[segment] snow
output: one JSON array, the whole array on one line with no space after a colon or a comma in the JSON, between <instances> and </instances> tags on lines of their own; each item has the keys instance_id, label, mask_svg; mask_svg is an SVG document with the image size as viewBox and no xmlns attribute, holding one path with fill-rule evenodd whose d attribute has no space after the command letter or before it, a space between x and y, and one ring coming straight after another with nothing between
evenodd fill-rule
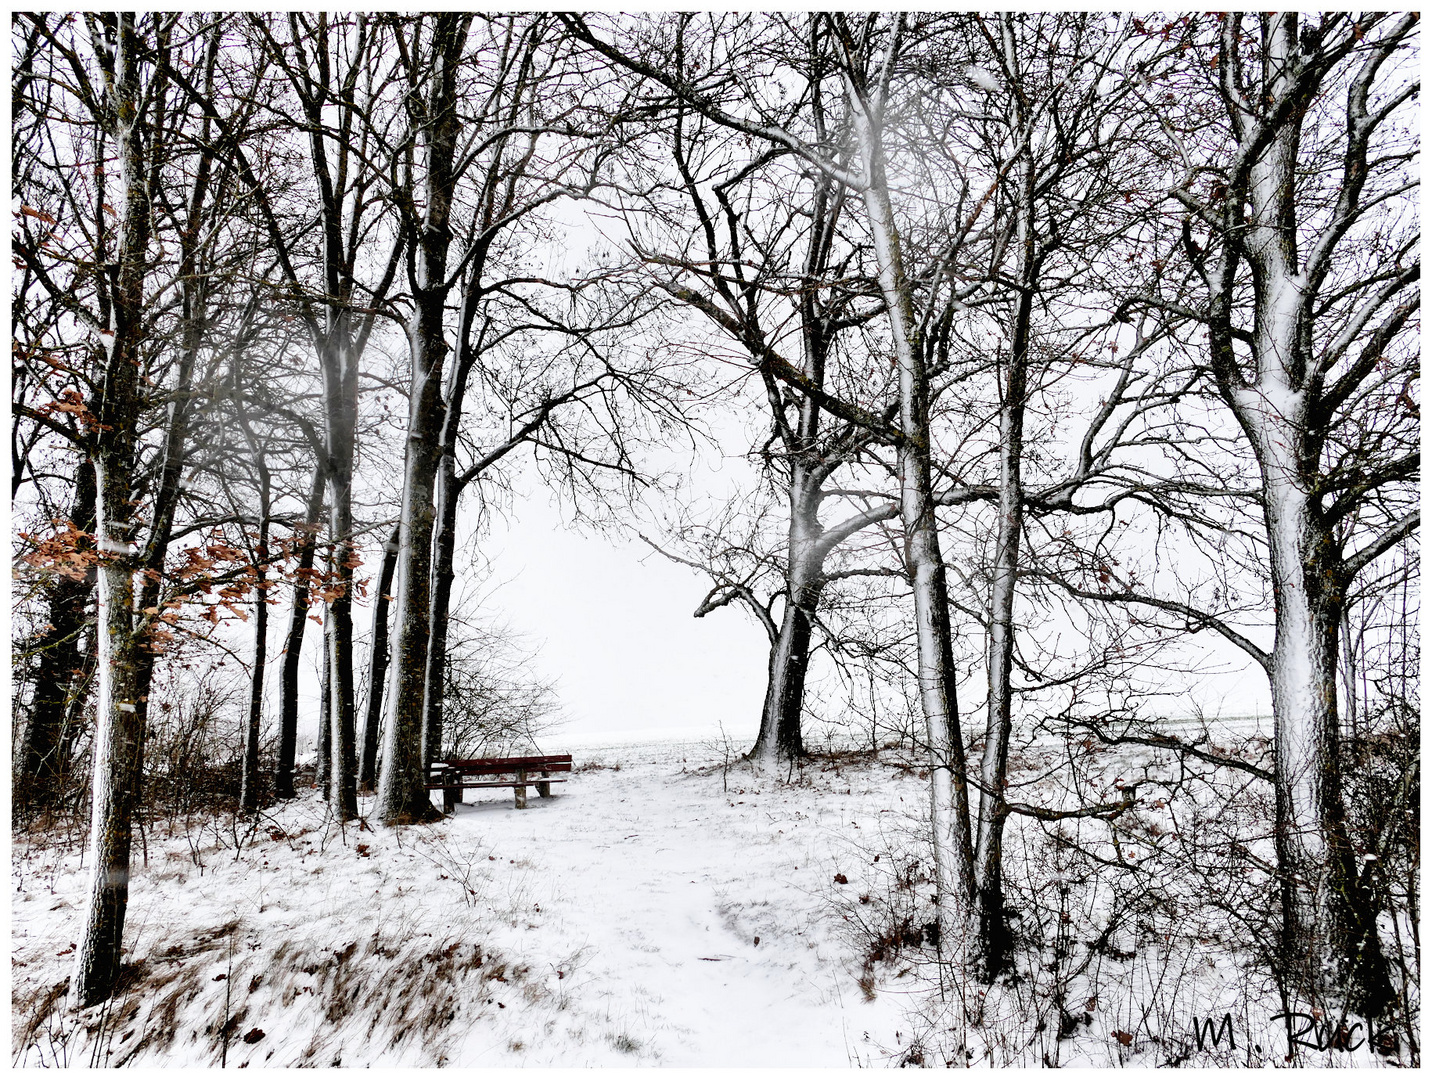
<instances>
[{"instance_id":1,"label":"snow","mask_svg":"<svg viewBox=\"0 0 1432 1080\"><path fill-rule=\"evenodd\" d=\"M976 85L989 92L998 92L1002 87L1000 80L992 73L986 69L975 65L970 65L965 68L967 77Z\"/></svg>"},{"instance_id":2,"label":"snow","mask_svg":"<svg viewBox=\"0 0 1432 1080\"><path fill-rule=\"evenodd\" d=\"M725 774L712 743L585 749L569 782L519 812L501 791L475 790L454 817L430 827L340 829L326 821L315 792L267 814L249 839L228 820L177 822L171 834L152 828L144 846L136 839L124 960L140 965L142 994L118 994L110 1009L84 1013L87 1030L51 1026L21 1048L30 1004L67 976L82 918L84 877L77 856L20 843L12 864L12 942L16 1052L23 1063L331 1065L591 1066L596 1065L879 1065L898 1048L903 1002L898 994L861 995L832 895L837 866L857 880L847 833L859 836L900 801L884 776L807 768L800 784L774 784L736 767ZM918 807L923 785L909 781Z\"/></svg>"},{"instance_id":3,"label":"snow","mask_svg":"<svg viewBox=\"0 0 1432 1080\"><path fill-rule=\"evenodd\" d=\"M1219 855L1266 819L1268 794L1240 775L1223 781L1159 748L1092 751L1080 767L1100 799L1138 777L1142 803L1122 819L1116 851L1106 822L1070 818L1049 827L1012 817L1006 831L1007 898L1023 937L1014 978L986 987L959 980L937 993L932 953L918 929L932 916L928 777L910 751L820 756L782 776L753 771L724 739L575 747L571 778L521 812L502 790L474 790L451 819L402 829L332 824L314 791L245 825L222 813L153 824L135 841L123 986L110 1002L77 1015L61 1001L82 919L87 874L80 864L81 832L17 836L12 855L12 1059L16 1065L671 1066L794 1066L842 1068L953 1061L1010 1065L1284 1064L1278 995L1227 913L1232 903L1256 922L1269 894L1243 869L1229 880ZM1067 799L1048 778L1084 744L1049 734L1017 741L1010 758L1020 797L1050 806ZM1200 1018L1217 1020L1231 1014L1239 1043L1197 1050L1190 1041ZM1221 753L1261 739L1256 717L1209 725ZM1305 1053L1306 1064L1373 1065L1383 1061L1365 1045L1353 1053ZM1082 843L1111 862L1097 872L1053 836ZM1204 726L1191 720L1166 726L1186 738ZM1263 837L1248 849L1267 862L1270 844ZM1208 781L1168 786L1194 770Z\"/></svg>"}]
</instances>

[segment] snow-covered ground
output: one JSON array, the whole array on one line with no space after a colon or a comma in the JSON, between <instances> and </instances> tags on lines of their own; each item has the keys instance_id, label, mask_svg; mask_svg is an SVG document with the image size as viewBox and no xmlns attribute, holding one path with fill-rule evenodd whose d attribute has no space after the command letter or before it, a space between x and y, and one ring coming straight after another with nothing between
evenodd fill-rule
<instances>
[{"instance_id":1,"label":"snow-covered ground","mask_svg":"<svg viewBox=\"0 0 1432 1080\"><path fill-rule=\"evenodd\" d=\"M1235 1065L1290 1063L1278 995L1249 942L1274 895L1234 849L1246 827L1267 819L1266 797L1242 781L1198 782L1163 749L1082 750L1093 742L1040 736L1013 753L1022 799L1060 806L1057 764L1081 752L1086 801L1106 801L1141 776L1140 804L1116 823L1012 821L1005 845L1009 903L1020 939L1013 975L988 988L960 979L938 988L927 920L931 918L925 773L901 753L822 755L782 778L754 773L723 740L574 747L577 768L568 781L519 812L508 792L474 791L451 819L397 830L331 824L315 792L242 825L226 814L160 823L136 840L122 988L107 1005L73 1015L61 1000L84 910L79 839L19 837L12 858L12 1060L21 1065L808 1066L842 1068L906 1064ZM1329 1019L1307 1016L1300 1062L1333 1066L1412 1063L1402 1032L1347 1032L1352 1051L1310 1049Z\"/></svg>"},{"instance_id":2,"label":"snow-covered ground","mask_svg":"<svg viewBox=\"0 0 1432 1080\"><path fill-rule=\"evenodd\" d=\"M84 883L78 856L17 843L12 866L12 951L16 1063L272 1065L880 1065L901 1052L903 1001L899 994L864 995L835 897L837 872L859 882L851 836L875 833L903 798L918 805L924 785L893 770L815 763L797 784L763 784L738 768L723 776L721 750L708 743L583 749L571 780L520 812L502 791L477 791L448 821L398 830L329 826L313 795L268 813L250 835L228 820L180 822L137 845L125 941L131 988L77 1022L60 1010L40 1011L66 977L82 915Z\"/></svg>"}]
</instances>

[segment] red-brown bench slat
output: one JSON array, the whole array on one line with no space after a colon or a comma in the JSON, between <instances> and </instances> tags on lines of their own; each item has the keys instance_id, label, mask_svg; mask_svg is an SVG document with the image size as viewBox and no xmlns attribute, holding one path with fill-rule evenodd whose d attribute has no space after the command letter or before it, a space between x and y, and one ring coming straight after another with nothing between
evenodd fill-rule
<instances>
[{"instance_id":1,"label":"red-brown bench slat","mask_svg":"<svg viewBox=\"0 0 1432 1080\"><path fill-rule=\"evenodd\" d=\"M433 763L433 769L449 768L472 773L495 773L510 772L519 769L544 769L550 771L572 771L572 755L533 755L503 758L451 759Z\"/></svg>"}]
</instances>

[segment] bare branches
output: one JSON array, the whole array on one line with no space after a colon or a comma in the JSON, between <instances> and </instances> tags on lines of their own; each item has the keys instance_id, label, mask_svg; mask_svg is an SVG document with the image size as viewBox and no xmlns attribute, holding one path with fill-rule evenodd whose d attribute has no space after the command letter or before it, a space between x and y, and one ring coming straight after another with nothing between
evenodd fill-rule
<instances>
[{"instance_id":1,"label":"bare branches","mask_svg":"<svg viewBox=\"0 0 1432 1080\"><path fill-rule=\"evenodd\" d=\"M771 615L769 604L761 602L747 581L734 580L722 571L676 554L657 544L641 532L637 532L637 536L657 553L670 560L716 578L717 583L693 612L693 617L700 618L737 600L743 602L765 629L769 640L774 643L779 635L779 629Z\"/></svg>"}]
</instances>

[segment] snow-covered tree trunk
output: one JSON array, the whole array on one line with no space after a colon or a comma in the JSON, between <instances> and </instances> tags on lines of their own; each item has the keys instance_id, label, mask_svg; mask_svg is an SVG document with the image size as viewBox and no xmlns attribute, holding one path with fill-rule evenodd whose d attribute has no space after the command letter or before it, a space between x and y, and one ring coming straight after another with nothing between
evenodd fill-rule
<instances>
[{"instance_id":1,"label":"snow-covered tree trunk","mask_svg":"<svg viewBox=\"0 0 1432 1080\"><path fill-rule=\"evenodd\" d=\"M77 950L72 992L77 1005L86 1006L108 997L118 973L128 890L132 817L138 803L143 757L143 729L138 718L138 648L133 621L134 589L133 524L128 510L129 482L124 455L100 452L95 466L101 496L97 527L98 545L104 558L98 576L98 630L99 656L96 725L92 748L94 763L91 830L88 852L91 874L85 925Z\"/></svg>"},{"instance_id":2,"label":"snow-covered tree trunk","mask_svg":"<svg viewBox=\"0 0 1432 1080\"><path fill-rule=\"evenodd\" d=\"M423 173L423 204L416 242L413 315L408 332L411 366L410 407L400 528L394 642L377 810L385 824L423 820L433 813L426 787L427 763L437 748L426 746L427 725L424 706L430 627L430 599L437 472L442 456L442 378L447 349L444 333L445 304L450 288L447 265L451 237L450 217L456 177L454 170L458 132L457 69L465 44L470 16L439 15L431 33L431 61L424 75L430 82L419 105L417 88L410 102L418 134ZM411 62L417 63L421 24L413 39Z\"/></svg>"},{"instance_id":3,"label":"snow-covered tree trunk","mask_svg":"<svg viewBox=\"0 0 1432 1080\"><path fill-rule=\"evenodd\" d=\"M1024 510L1021 462L1024 451L1024 425L1032 287L1032 206L1021 207L1021 231L1026 253L1011 350L1004 374L999 419L1000 480L993 565L991 575L987 675L987 711L975 845L976 901L980 962L984 976L991 979L1002 969L1010 942L1003 906L1002 835L1008 812L1004 795L1013 718L1013 657L1016 628L1014 614ZM1032 187L1032 168L1026 178Z\"/></svg>"},{"instance_id":4,"label":"snow-covered tree trunk","mask_svg":"<svg viewBox=\"0 0 1432 1080\"><path fill-rule=\"evenodd\" d=\"M148 687L139 686L141 642L136 627L137 522L131 497L140 402L139 353L143 330L146 253L150 237L151 200L140 77L142 55L149 51L139 39L133 12L90 21L110 109L109 141L115 161L116 267L109 326L101 335L106 353L95 453L98 622L98 683L93 755L92 816L88 854L90 877L84 926L79 938L70 990L72 1002L83 1008L109 997L118 974L127 902L132 821L142 776L144 728L138 706Z\"/></svg>"},{"instance_id":5,"label":"snow-covered tree trunk","mask_svg":"<svg viewBox=\"0 0 1432 1080\"><path fill-rule=\"evenodd\" d=\"M948 592L938 533L932 484L928 384L914 313L911 287L903 267L898 230L889 194L879 122L884 105L879 82L860 87L848 76L856 139L863 167L863 198L899 376L901 438L897 461L906 564L914 596L919 694L925 719L930 778L932 841L936 864L941 930L945 938L968 918L974 887L966 765L957 712ZM899 27L892 34L885 67L892 66L898 49Z\"/></svg>"},{"instance_id":6,"label":"snow-covered tree trunk","mask_svg":"<svg viewBox=\"0 0 1432 1080\"><path fill-rule=\"evenodd\" d=\"M1017 156L1010 210L1016 217L1013 233L1018 269L1014 277L1017 293L1008 354L1000 367L999 452L1000 477L989 606L987 674L987 712L975 841L976 915L978 963L982 977L991 981L1005 966L1011 942L1003 905L1002 835L1009 812L1005 796L1009 746L1013 722L1013 661L1016 627L1014 615L1024 517L1023 458L1031 325L1037 270L1035 222L1035 165L1026 138ZM1017 79L1019 61L1008 22L1003 24L1007 71ZM1013 108L1015 133L1022 133L1029 125L1028 107L1021 94L1015 94Z\"/></svg>"},{"instance_id":7,"label":"snow-covered tree trunk","mask_svg":"<svg viewBox=\"0 0 1432 1080\"><path fill-rule=\"evenodd\" d=\"M1343 551L1357 514L1386 486L1415 477L1416 453L1367 455L1354 482L1325 460L1338 422L1365 431L1370 419L1337 416L1373 376L1415 309L1415 298L1389 310L1385 306L1419 278L1418 264L1359 272L1355 264L1335 265L1334 253L1364 212L1388 196L1368 197L1364 191L1377 160L1368 153L1372 134L1417 88L1411 84L1370 106L1373 82L1384 63L1416 26L1416 16L1401 18L1377 40L1368 36L1384 16L1328 16L1301 28L1298 14L1263 15L1257 40L1242 34L1240 16L1225 16L1221 26L1220 91L1238 145L1223 186L1208 205L1184 189L1178 197L1211 225L1216 247L1206 256L1185 238L1209 290L1208 322L1211 365L1219 391L1249 440L1258 465L1274 602L1275 640L1268 665L1274 712L1275 839L1281 892L1283 970L1298 990L1318 1000L1331 991L1348 993L1354 1009L1379 1012L1393 996L1376 928L1377 912L1350 844L1342 791L1337 666L1348 589L1360 569L1417 528L1416 509L1397 520L1382 511L1377 533L1353 556ZM1346 82L1343 151L1333 205L1315 209L1299 192L1310 172L1302 156L1322 151L1303 144L1309 111L1337 63L1361 47L1364 54ZM1235 325L1243 305L1251 306L1251 331ZM1300 231L1320 228L1300 252ZM1398 447L1387 424L1379 439Z\"/></svg>"},{"instance_id":8,"label":"snow-covered tree trunk","mask_svg":"<svg viewBox=\"0 0 1432 1080\"><path fill-rule=\"evenodd\" d=\"M812 617L817 608L823 583L821 559L814 549L820 535L818 513L819 485L797 453L792 467L788 537L785 604L779 629L771 645L768 662L768 682L758 737L749 757L767 766L803 756L802 717L812 629ZM812 403L806 402L806 411L817 411Z\"/></svg>"}]
</instances>

